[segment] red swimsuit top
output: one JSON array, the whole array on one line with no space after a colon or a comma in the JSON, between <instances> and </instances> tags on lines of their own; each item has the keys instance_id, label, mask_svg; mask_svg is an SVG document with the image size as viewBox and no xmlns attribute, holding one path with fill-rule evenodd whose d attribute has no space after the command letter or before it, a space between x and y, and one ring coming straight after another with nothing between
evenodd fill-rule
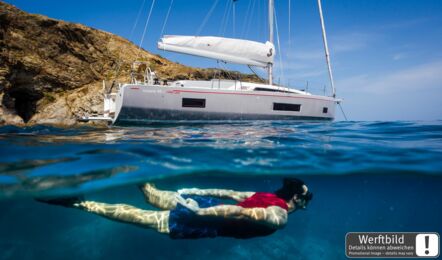
<instances>
[{"instance_id":1,"label":"red swimsuit top","mask_svg":"<svg viewBox=\"0 0 442 260\"><path fill-rule=\"evenodd\" d=\"M242 207L245 208L266 208L270 206L277 206L282 208L286 210L288 210L288 206L286 202L282 199L276 196L275 194L262 192L256 192L254 195L237 204L237 205Z\"/></svg>"}]
</instances>

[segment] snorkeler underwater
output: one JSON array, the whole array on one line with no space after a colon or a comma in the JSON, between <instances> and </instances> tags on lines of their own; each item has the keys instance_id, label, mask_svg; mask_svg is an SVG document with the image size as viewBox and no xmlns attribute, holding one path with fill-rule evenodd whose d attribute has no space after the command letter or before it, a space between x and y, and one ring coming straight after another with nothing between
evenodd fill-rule
<instances>
[{"instance_id":1,"label":"snorkeler underwater","mask_svg":"<svg viewBox=\"0 0 442 260\"><path fill-rule=\"evenodd\" d=\"M168 234L172 239L201 238L221 236L240 238L248 238L269 235L282 228L287 224L288 214L298 209L304 209L312 198L312 194L301 180L285 178L283 186L274 193L254 192L240 192L231 190L213 189L182 189L177 192L157 190L152 184L146 183L140 187L144 194L146 201L162 211L150 211L123 204L109 204L92 201L88 201L77 198L46 200L39 201L80 209L114 220L153 229L158 232ZM235 200L239 203L235 205L224 204L212 197Z\"/></svg>"},{"instance_id":2,"label":"snorkeler underwater","mask_svg":"<svg viewBox=\"0 0 442 260\"><path fill-rule=\"evenodd\" d=\"M63 260L92 259L300 259L378 259L439 258L442 227L442 51L442 0L307 0L134 0L56 1L0 0L0 260L32 259Z\"/></svg>"}]
</instances>

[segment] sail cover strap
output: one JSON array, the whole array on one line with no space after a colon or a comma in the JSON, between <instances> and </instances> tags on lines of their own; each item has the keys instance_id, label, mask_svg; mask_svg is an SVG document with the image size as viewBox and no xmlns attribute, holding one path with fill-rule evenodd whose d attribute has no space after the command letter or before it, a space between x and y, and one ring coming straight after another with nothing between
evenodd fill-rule
<instances>
[{"instance_id":1,"label":"sail cover strap","mask_svg":"<svg viewBox=\"0 0 442 260\"><path fill-rule=\"evenodd\" d=\"M253 41L238 39L207 36L180 36L174 35L172 36L164 36L158 43L158 49L175 52L198 56L220 60L227 62L255 66L266 67L269 63L273 64L275 53L275 49L273 44L269 42L263 43Z\"/></svg>"}]
</instances>

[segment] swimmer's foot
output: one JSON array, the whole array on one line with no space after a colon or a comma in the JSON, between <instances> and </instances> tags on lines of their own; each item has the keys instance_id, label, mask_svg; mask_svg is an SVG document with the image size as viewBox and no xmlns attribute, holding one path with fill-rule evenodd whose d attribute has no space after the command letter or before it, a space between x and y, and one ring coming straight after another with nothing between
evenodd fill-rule
<instances>
[{"instance_id":1,"label":"swimmer's foot","mask_svg":"<svg viewBox=\"0 0 442 260\"><path fill-rule=\"evenodd\" d=\"M156 186L152 183L143 183L145 184L138 185L139 189L144 193L146 194L152 191L152 190L156 190Z\"/></svg>"},{"instance_id":2,"label":"swimmer's foot","mask_svg":"<svg viewBox=\"0 0 442 260\"><path fill-rule=\"evenodd\" d=\"M158 190L154 184L152 183L146 183L138 185L138 187L144 195L147 202L152 204L153 201L156 201L157 196L158 197L162 197L162 191Z\"/></svg>"},{"instance_id":3,"label":"swimmer's foot","mask_svg":"<svg viewBox=\"0 0 442 260\"><path fill-rule=\"evenodd\" d=\"M75 197L55 198L35 198L35 200L41 202L49 204L72 208L75 207L79 207L82 201L84 201L84 199L81 195L80 197Z\"/></svg>"}]
</instances>

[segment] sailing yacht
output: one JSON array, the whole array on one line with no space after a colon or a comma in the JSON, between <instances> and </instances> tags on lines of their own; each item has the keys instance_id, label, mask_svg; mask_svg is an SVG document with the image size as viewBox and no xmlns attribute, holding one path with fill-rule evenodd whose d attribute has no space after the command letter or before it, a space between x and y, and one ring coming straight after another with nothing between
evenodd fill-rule
<instances>
[{"instance_id":1,"label":"sailing yacht","mask_svg":"<svg viewBox=\"0 0 442 260\"><path fill-rule=\"evenodd\" d=\"M268 76L266 83L245 82L237 80L214 79L209 81L193 80L182 80L166 83L162 83L150 69L146 69L144 80L140 81L134 78L130 84L120 85L117 93L105 94L104 103L104 116L83 118L83 120L106 120L113 124L121 125L130 124L140 124L158 121L231 120L333 120L335 116L335 109L340 100L336 98L322 13L321 1L318 0L326 58L332 89L332 96L315 95L307 92L273 84L273 67L275 54L274 37L274 0L268 0L269 34L268 40L264 43L247 40L208 36L180 36L176 35L164 36L158 41L158 49L168 51L213 59L224 62L266 68Z\"/></svg>"}]
</instances>

